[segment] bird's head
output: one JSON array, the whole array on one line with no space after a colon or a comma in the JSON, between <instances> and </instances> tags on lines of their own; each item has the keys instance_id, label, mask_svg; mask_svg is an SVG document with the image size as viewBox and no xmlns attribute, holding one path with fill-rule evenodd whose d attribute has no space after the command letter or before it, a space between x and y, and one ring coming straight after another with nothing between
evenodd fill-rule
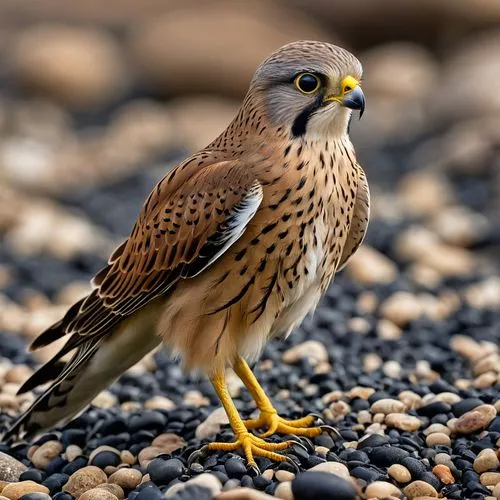
<instances>
[{"instance_id":1,"label":"bird's head","mask_svg":"<svg viewBox=\"0 0 500 500\"><path fill-rule=\"evenodd\" d=\"M250 86L249 101L259 102L264 108L266 117L272 125L289 131L291 137L329 137L342 136L346 134L352 110L359 110L361 117L365 104L365 98L360 86L362 71L361 63L349 52L332 44L313 41L300 41L285 45L265 60L257 70Z\"/></svg>"}]
</instances>

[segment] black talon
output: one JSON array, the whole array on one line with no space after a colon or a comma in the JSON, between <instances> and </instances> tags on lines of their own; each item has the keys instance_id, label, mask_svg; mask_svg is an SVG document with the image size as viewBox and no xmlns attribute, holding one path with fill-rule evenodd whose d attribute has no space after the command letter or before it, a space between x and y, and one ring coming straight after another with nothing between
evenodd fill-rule
<instances>
[{"instance_id":1,"label":"black talon","mask_svg":"<svg viewBox=\"0 0 500 500\"><path fill-rule=\"evenodd\" d=\"M339 438L343 438L342 437L338 430L331 426L327 425L320 425L319 428L324 432L326 432L331 435L334 435Z\"/></svg>"},{"instance_id":2,"label":"black talon","mask_svg":"<svg viewBox=\"0 0 500 500\"><path fill-rule=\"evenodd\" d=\"M324 420L323 416L317 413L313 412L308 415L311 416L315 417L318 422L323 425L324 424Z\"/></svg>"},{"instance_id":3,"label":"black talon","mask_svg":"<svg viewBox=\"0 0 500 500\"><path fill-rule=\"evenodd\" d=\"M208 445L204 445L198 450L193 451L190 455L187 460L187 466L189 467L195 462L199 462L197 461L201 458L202 459L206 457L208 453L207 454L208 449Z\"/></svg>"},{"instance_id":4,"label":"black talon","mask_svg":"<svg viewBox=\"0 0 500 500\"><path fill-rule=\"evenodd\" d=\"M284 454L283 456L285 457L286 461L290 463L295 469L297 474L301 472L300 469L299 465L290 457L288 455ZM278 465L279 467L279 464Z\"/></svg>"},{"instance_id":5,"label":"black talon","mask_svg":"<svg viewBox=\"0 0 500 500\"><path fill-rule=\"evenodd\" d=\"M250 477L256 477L260 475L261 473L259 467L256 465L248 465L247 468L248 472L253 474L254 475Z\"/></svg>"},{"instance_id":6,"label":"black talon","mask_svg":"<svg viewBox=\"0 0 500 500\"><path fill-rule=\"evenodd\" d=\"M293 439L288 440L293 443L292 447L294 445L298 446L304 450L304 451L308 452L308 450L306 446L300 441L300 437L298 436L294 436L298 439L297 440Z\"/></svg>"}]
</instances>

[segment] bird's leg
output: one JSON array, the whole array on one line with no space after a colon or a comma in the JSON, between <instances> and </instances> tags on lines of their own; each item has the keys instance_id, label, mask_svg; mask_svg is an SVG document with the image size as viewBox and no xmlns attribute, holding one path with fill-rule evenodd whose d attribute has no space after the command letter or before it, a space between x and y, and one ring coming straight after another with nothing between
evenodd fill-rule
<instances>
[{"instance_id":1,"label":"bird's leg","mask_svg":"<svg viewBox=\"0 0 500 500\"><path fill-rule=\"evenodd\" d=\"M233 367L234 371L242 381L251 394L260 412L258 419L247 420L243 422L247 430L263 428L268 428L265 432L259 435L263 438L270 436L275 433L288 434L293 434L299 436L305 436L311 438L319 435L326 431L336 432L332 427L322 425L315 427L308 427L317 420L317 415L309 415L299 419L293 420L288 420L280 417L250 368L246 362L242 357L238 357Z\"/></svg>"},{"instance_id":2,"label":"bird's leg","mask_svg":"<svg viewBox=\"0 0 500 500\"><path fill-rule=\"evenodd\" d=\"M283 462L289 458L276 452L285 450L297 443L294 441L288 441L280 443L269 443L249 432L239 414L231 398L226 385L225 377L223 373L218 373L210 379L218 396L227 414L231 426L236 438L235 442L216 442L210 443L204 447L200 452L202 454L206 451L216 450L229 451L233 451L240 447L243 450L248 463L248 466L258 470L254 457L259 456L265 457L274 461Z\"/></svg>"}]
</instances>

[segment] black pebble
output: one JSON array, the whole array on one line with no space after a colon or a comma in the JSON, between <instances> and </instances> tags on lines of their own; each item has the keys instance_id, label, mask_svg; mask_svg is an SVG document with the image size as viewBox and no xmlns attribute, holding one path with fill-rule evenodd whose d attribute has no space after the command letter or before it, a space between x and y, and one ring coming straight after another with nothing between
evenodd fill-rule
<instances>
[{"instance_id":1,"label":"black pebble","mask_svg":"<svg viewBox=\"0 0 500 500\"><path fill-rule=\"evenodd\" d=\"M356 500L356 491L353 485L344 479L336 475L323 472L304 472L296 477L292 482L292 492L295 499L306 500L330 499L341 500Z\"/></svg>"},{"instance_id":2,"label":"black pebble","mask_svg":"<svg viewBox=\"0 0 500 500\"><path fill-rule=\"evenodd\" d=\"M271 480L261 475L257 475L254 479L253 477L253 483L256 488L260 490L263 490L269 486L272 482Z\"/></svg>"},{"instance_id":3,"label":"black pebble","mask_svg":"<svg viewBox=\"0 0 500 500\"><path fill-rule=\"evenodd\" d=\"M241 459L234 457L227 459L224 465L227 474L229 478L241 479L247 472L246 464Z\"/></svg>"},{"instance_id":4,"label":"black pebble","mask_svg":"<svg viewBox=\"0 0 500 500\"><path fill-rule=\"evenodd\" d=\"M488 431L491 432L496 432L500 433L500 416L496 416L490 424L488 428Z\"/></svg>"},{"instance_id":5,"label":"black pebble","mask_svg":"<svg viewBox=\"0 0 500 500\"><path fill-rule=\"evenodd\" d=\"M426 471L419 476L419 480L421 480L427 482L427 483L432 485L437 491L439 491L441 487L441 483L437 477L431 472Z\"/></svg>"},{"instance_id":6,"label":"black pebble","mask_svg":"<svg viewBox=\"0 0 500 500\"><path fill-rule=\"evenodd\" d=\"M360 440L358 444L358 450L366 448L372 448L384 445L389 443L389 439L385 436L377 434L370 434L367 438Z\"/></svg>"},{"instance_id":7,"label":"black pebble","mask_svg":"<svg viewBox=\"0 0 500 500\"><path fill-rule=\"evenodd\" d=\"M377 471L368 467L358 466L350 471L350 475L354 477L362 479L368 483L378 480L378 478L382 475Z\"/></svg>"},{"instance_id":8,"label":"black pebble","mask_svg":"<svg viewBox=\"0 0 500 500\"><path fill-rule=\"evenodd\" d=\"M417 413L422 416L425 416L430 418L440 414L444 414L448 413L451 409L450 405L444 402L440 401L436 401L421 407L417 409Z\"/></svg>"},{"instance_id":9,"label":"black pebble","mask_svg":"<svg viewBox=\"0 0 500 500\"><path fill-rule=\"evenodd\" d=\"M408 469L411 475L413 480L419 479L423 474L427 472L425 465L420 460L413 457L405 457L400 463Z\"/></svg>"},{"instance_id":10,"label":"black pebble","mask_svg":"<svg viewBox=\"0 0 500 500\"><path fill-rule=\"evenodd\" d=\"M73 500L74 497L70 494L66 492L60 492L53 495L52 499L55 500Z\"/></svg>"},{"instance_id":11,"label":"black pebble","mask_svg":"<svg viewBox=\"0 0 500 500\"><path fill-rule=\"evenodd\" d=\"M69 476L63 473L55 473L46 478L42 484L50 490L50 494L52 495L60 491L65 484L68 480Z\"/></svg>"},{"instance_id":12,"label":"black pebble","mask_svg":"<svg viewBox=\"0 0 500 500\"><path fill-rule=\"evenodd\" d=\"M112 466L117 467L121 462L120 456L112 451L107 450L97 453L93 458L90 464L98 467L103 470L106 466Z\"/></svg>"},{"instance_id":13,"label":"black pebble","mask_svg":"<svg viewBox=\"0 0 500 500\"><path fill-rule=\"evenodd\" d=\"M159 431L165 429L167 423L167 419L162 413L155 411L144 411L140 414L131 416L129 423L129 428L132 433L138 432L142 430L155 430Z\"/></svg>"},{"instance_id":14,"label":"black pebble","mask_svg":"<svg viewBox=\"0 0 500 500\"><path fill-rule=\"evenodd\" d=\"M170 500L212 500L212 493L210 489L197 485L188 485L183 489L173 496L168 498Z\"/></svg>"},{"instance_id":15,"label":"black pebble","mask_svg":"<svg viewBox=\"0 0 500 500\"><path fill-rule=\"evenodd\" d=\"M45 494L37 492L33 492L35 493L28 493L20 497L20 500L46 500L47 498L47 496Z\"/></svg>"},{"instance_id":16,"label":"black pebble","mask_svg":"<svg viewBox=\"0 0 500 500\"><path fill-rule=\"evenodd\" d=\"M184 470L184 465L180 460L176 458L165 460L162 458L156 458L150 462L147 468L147 472L148 472L152 481L158 485L167 485L174 479L182 475Z\"/></svg>"},{"instance_id":17,"label":"black pebble","mask_svg":"<svg viewBox=\"0 0 500 500\"><path fill-rule=\"evenodd\" d=\"M467 398L451 405L451 409L455 417L459 417L471 410L483 404L483 401L477 398Z\"/></svg>"},{"instance_id":18,"label":"black pebble","mask_svg":"<svg viewBox=\"0 0 500 500\"><path fill-rule=\"evenodd\" d=\"M20 474L19 481L24 481L29 480L33 481L37 483L41 483L43 481L45 476L43 472L38 470L39 469L29 469Z\"/></svg>"},{"instance_id":19,"label":"black pebble","mask_svg":"<svg viewBox=\"0 0 500 500\"><path fill-rule=\"evenodd\" d=\"M387 467L393 464L398 463L403 463L404 459L409 457L409 452L400 448L393 446L385 446L381 447L373 448L368 454L369 458L375 465Z\"/></svg>"},{"instance_id":20,"label":"black pebble","mask_svg":"<svg viewBox=\"0 0 500 500\"><path fill-rule=\"evenodd\" d=\"M161 491L157 488L152 486L148 486L140 491L138 495L134 498L137 500L161 500L163 497Z\"/></svg>"},{"instance_id":21,"label":"black pebble","mask_svg":"<svg viewBox=\"0 0 500 500\"><path fill-rule=\"evenodd\" d=\"M88 462L87 458L83 456L79 457L78 457L74 460L66 465L62 470L62 472L66 474L71 475L78 470L86 466Z\"/></svg>"}]
</instances>

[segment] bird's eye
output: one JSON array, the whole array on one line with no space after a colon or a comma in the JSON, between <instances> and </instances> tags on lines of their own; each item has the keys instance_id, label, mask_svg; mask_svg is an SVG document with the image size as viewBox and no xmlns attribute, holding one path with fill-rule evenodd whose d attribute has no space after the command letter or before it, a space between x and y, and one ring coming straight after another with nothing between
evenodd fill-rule
<instances>
[{"instance_id":1,"label":"bird's eye","mask_svg":"<svg viewBox=\"0 0 500 500\"><path fill-rule=\"evenodd\" d=\"M310 94L314 93L318 90L320 86L320 82L319 78L315 75L310 73L302 73L295 78L294 82L297 89L301 92L305 94Z\"/></svg>"}]
</instances>

